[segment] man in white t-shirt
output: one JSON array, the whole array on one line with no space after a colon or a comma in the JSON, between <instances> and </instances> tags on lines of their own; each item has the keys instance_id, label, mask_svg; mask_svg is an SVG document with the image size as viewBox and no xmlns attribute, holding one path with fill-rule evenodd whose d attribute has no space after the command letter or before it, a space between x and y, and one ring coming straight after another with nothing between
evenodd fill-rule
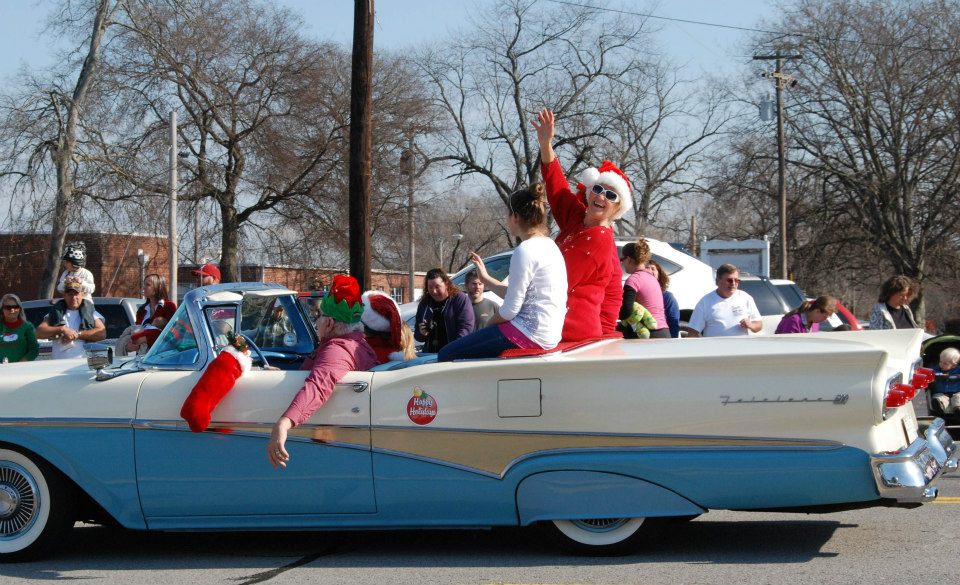
<instances>
[{"instance_id":1,"label":"man in white t-shirt","mask_svg":"<svg viewBox=\"0 0 960 585\"><path fill-rule=\"evenodd\" d=\"M84 342L94 342L102 340L107 336L103 316L94 310L88 311L92 316L93 322L85 322L80 310L82 303L93 303L83 298L84 287L81 279L69 275L64 282L64 298L53 305L42 323L37 326L36 333L38 339L52 339L52 359L85 358Z\"/></svg>"},{"instance_id":2,"label":"man in white t-shirt","mask_svg":"<svg viewBox=\"0 0 960 585\"><path fill-rule=\"evenodd\" d=\"M717 269L717 289L704 296L697 304L685 329L690 337L706 337L746 335L750 332L758 333L762 327L761 316L752 297L738 288L740 281L738 268L731 264L724 264Z\"/></svg>"}]
</instances>

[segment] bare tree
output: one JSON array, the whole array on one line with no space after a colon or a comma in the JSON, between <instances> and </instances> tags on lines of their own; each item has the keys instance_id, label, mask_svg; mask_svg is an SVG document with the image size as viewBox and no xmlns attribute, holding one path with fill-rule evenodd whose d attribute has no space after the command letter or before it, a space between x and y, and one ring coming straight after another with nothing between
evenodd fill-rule
<instances>
[{"instance_id":1,"label":"bare tree","mask_svg":"<svg viewBox=\"0 0 960 585\"><path fill-rule=\"evenodd\" d=\"M534 0L498 0L488 12L478 15L469 31L463 31L451 45L438 47L417 56L424 76L434 90L438 106L445 114L446 130L431 162L450 162L459 177L480 176L490 183L505 206L511 191L536 180L540 173L538 144L529 124L533 114L543 107L554 109L558 122L557 148L568 151L568 170L574 174L588 161L592 162L599 147L606 144L605 134L614 115L609 105L609 96L618 79L647 66L644 49L647 38L645 23L640 17L633 21L588 7L539 3Z\"/></svg>"},{"instance_id":2,"label":"bare tree","mask_svg":"<svg viewBox=\"0 0 960 585\"><path fill-rule=\"evenodd\" d=\"M618 221L621 234L634 236L647 233L650 224L665 204L691 193L703 192L699 171L710 149L733 117L727 110L723 92L715 86L696 91L693 83L681 80L676 71L662 63L648 68L629 72L612 88L611 101L615 120L607 135L614 143L615 159L631 179L634 187L633 200L635 219L632 227Z\"/></svg>"},{"instance_id":3,"label":"bare tree","mask_svg":"<svg viewBox=\"0 0 960 585\"><path fill-rule=\"evenodd\" d=\"M883 257L892 270L923 282L930 276L928 258L957 234L960 210L957 186L960 182L960 89L955 82L960 69L958 42L960 31L960 5L952 0L880 1L801 0L783 18L782 29L794 31L802 38L803 61L798 65L800 83L794 91L796 102L790 105L791 134L796 142L790 163L817 173L823 179L823 191L831 205L857 225L865 248ZM923 316L922 296L914 308Z\"/></svg>"},{"instance_id":4,"label":"bare tree","mask_svg":"<svg viewBox=\"0 0 960 585\"><path fill-rule=\"evenodd\" d=\"M434 179L424 163L425 155L418 148L416 138L427 142L434 131L435 112L408 59L388 54L377 54L374 72L373 92L373 155L371 163L372 189L369 224L371 232L372 269L395 269L405 266L408 261L406 252L408 197L408 184L400 172L400 158L413 141L417 163L414 181L418 210L434 196L428 185ZM286 237L279 244L291 257L300 257L302 262L327 266L340 266L346 262L348 180L343 163L331 169L322 189L315 189L298 197L285 200L273 209L274 223ZM331 50L325 57L335 81L330 93L322 98L325 104L324 115L344 129L349 118L349 54L341 50ZM331 141L330 149L337 160L346 161L348 154L345 134L341 140ZM296 241L288 239L296 234Z\"/></svg>"},{"instance_id":5,"label":"bare tree","mask_svg":"<svg viewBox=\"0 0 960 585\"><path fill-rule=\"evenodd\" d=\"M185 114L180 133L186 157L182 165L185 169L184 197L211 198L217 202L221 227L221 267L225 281L238 279L237 260L240 228L257 214L316 189L341 162L329 145L341 137L343 122L325 116L323 97L330 95L330 71L324 59L330 48L306 41L301 34L302 22L287 11L252 0L216 0L164 1L130 0L123 6L127 34L122 36L111 67L126 99L142 102L147 131L136 143L151 146L155 155L163 151L164 120L171 108L181 109ZM129 180L154 189L136 173L117 169Z\"/></svg>"},{"instance_id":6,"label":"bare tree","mask_svg":"<svg viewBox=\"0 0 960 585\"><path fill-rule=\"evenodd\" d=\"M78 165L84 164L77 151L81 125L90 92L98 73L104 37L122 0L98 0L65 5L54 19L49 34L83 31L85 49L78 49L73 55L83 55L72 88L62 83L69 74L63 73L63 78L44 79L33 76L26 85L27 91L18 98L14 96L4 100L2 141L6 150L7 167L1 175L15 177L16 189L22 193L36 188L38 184L51 184L56 190L52 213L45 215L51 236L46 255L38 293L41 298L51 297L53 293L69 221L83 190L77 191ZM68 58L67 62L73 65L75 61Z\"/></svg>"}]
</instances>

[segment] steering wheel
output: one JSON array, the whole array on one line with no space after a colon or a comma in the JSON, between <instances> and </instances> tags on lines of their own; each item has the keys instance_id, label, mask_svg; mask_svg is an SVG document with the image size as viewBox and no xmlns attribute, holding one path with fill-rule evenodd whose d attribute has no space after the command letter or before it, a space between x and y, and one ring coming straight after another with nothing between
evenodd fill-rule
<instances>
[{"instance_id":1,"label":"steering wheel","mask_svg":"<svg viewBox=\"0 0 960 585\"><path fill-rule=\"evenodd\" d=\"M266 357L261 350L252 340L252 339L245 334L240 333L239 336L243 338L247 343L251 350L256 353L257 357L262 363L264 368L271 367Z\"/></svg>"}]
</instances>

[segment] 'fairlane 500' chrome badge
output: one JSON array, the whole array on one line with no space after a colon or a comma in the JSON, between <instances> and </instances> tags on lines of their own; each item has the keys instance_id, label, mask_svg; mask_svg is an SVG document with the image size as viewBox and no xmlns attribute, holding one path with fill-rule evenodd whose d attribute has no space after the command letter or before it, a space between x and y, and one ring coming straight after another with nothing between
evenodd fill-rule
<instances>
[{"instance_id":1,"label":"'fairlane 500' chrome badge","mask_svg":"<svg viewBox=\"0 0 960 585\"><path fill-rule=\"evenodd\" d=\"M804 397L799 398L778 396L775 398L766 397L758 398L754 396L750 398L737 398L726 395L720 395L722 405L758 404L775 403L799 404L822 403L828 403L836 405L846 405L849 400L849 394L837 394L833 398L825 397L818 397L814 398Z\"/></svg>"},{"instance_id":2,"label":"'fairlane 500' chrome badge","mask_svg":"<svg viewBox=\"0 0 960 585\"><path fill-rule=\"evenodd\" d=\"M427 425L436 418L438 411L437 401L420 387L415 387L413 394L407 405L408 416L411 421L418 425Z\"/></svg>"}]
</instances>

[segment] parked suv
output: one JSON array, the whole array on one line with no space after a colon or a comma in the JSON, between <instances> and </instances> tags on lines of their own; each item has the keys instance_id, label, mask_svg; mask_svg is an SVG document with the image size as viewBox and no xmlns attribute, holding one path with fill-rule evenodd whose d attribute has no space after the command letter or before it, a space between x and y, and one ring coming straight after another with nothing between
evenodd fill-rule
<instances>
[{"instance_id":1,"label":"parked suv","mask_svg":"<svg viewBox=\"0 0 960 585\"><path fill-rule=\"evenodd\" d=\"M106 337L101 343L113 345L125 329L135 322L136 313L140 305L144 303L144 299L125 297L93 297L95 308L105 319ZM38 326L50 310L52 303L50 299L23 301L25 319ZM48 340L39 340L40 352L38 359L49 359L53 343Z\"/></svg>"}]
</instances>

